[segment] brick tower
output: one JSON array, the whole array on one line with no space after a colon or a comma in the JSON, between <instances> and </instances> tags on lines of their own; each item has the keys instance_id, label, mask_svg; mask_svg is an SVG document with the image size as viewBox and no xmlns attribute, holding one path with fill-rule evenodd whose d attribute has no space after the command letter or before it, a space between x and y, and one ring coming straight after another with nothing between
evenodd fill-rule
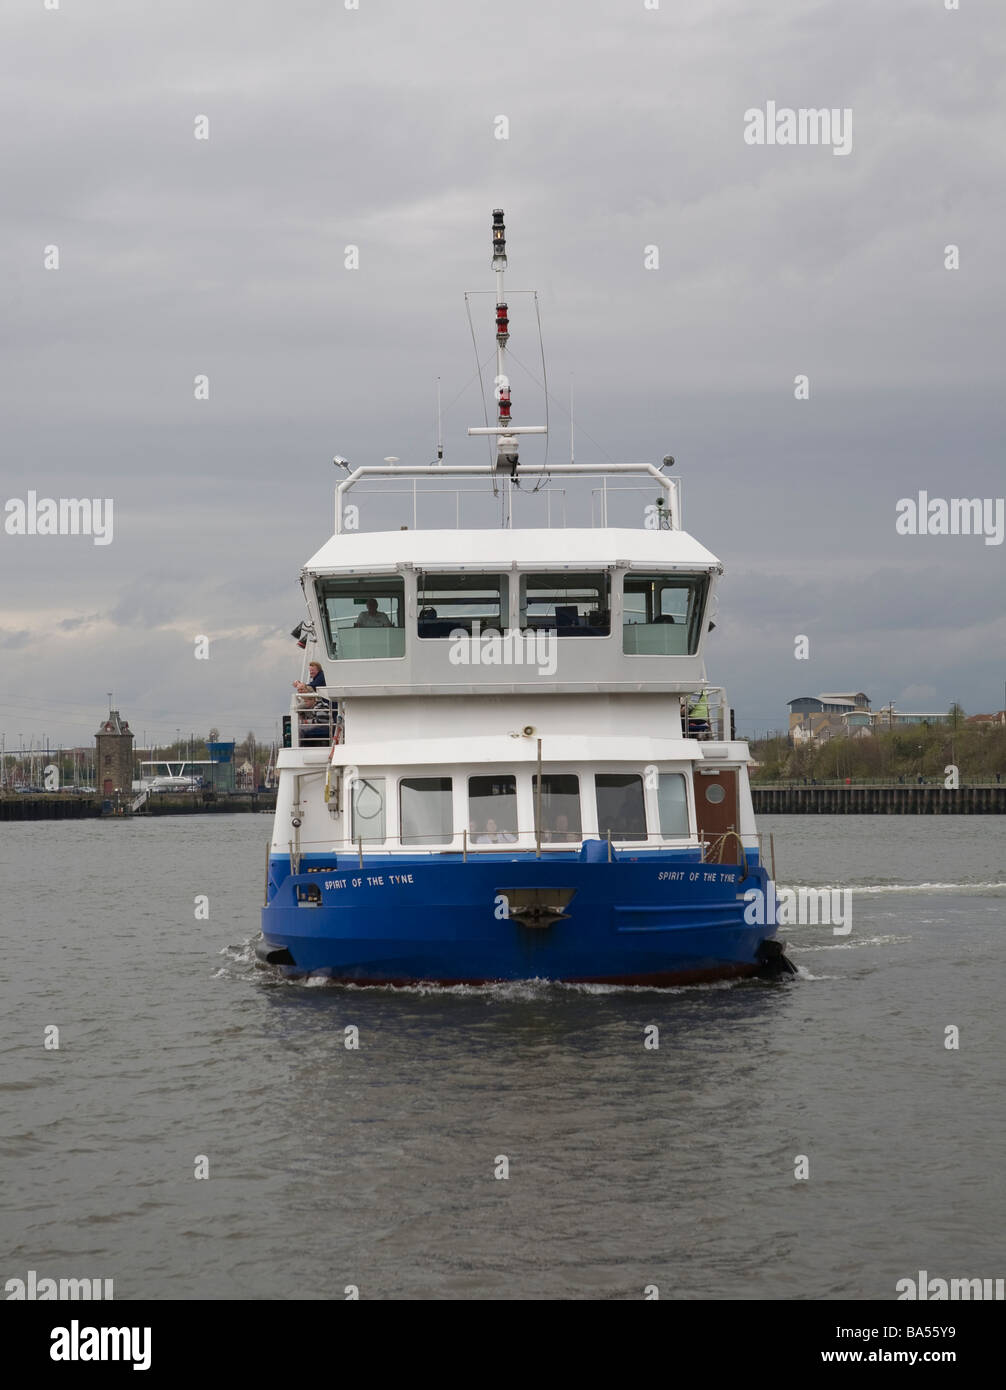
<instances>
[{"instance_id":1,"label":"brick tower","mask_svg":"<svg viewBox=\"0 0 1006 1390\"><path fill-rule=\"evenodd\" d=\"M105 796L117 793L127 795L132 791L133 771L133 744L134 738L127 721L121 720L118 710L111 710L95 734L96 744L95 779L97 789Z\"/></svg>"}]
</instances>

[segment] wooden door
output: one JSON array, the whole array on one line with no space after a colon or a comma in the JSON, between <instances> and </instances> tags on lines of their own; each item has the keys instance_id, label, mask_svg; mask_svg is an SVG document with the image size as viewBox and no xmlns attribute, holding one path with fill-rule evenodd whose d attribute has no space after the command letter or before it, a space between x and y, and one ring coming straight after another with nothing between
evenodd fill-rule
<instances>
[{"instance_id":1,"label":"wooden door","mask_svg":"<svg viewBox=\"0 0 1006 1390\"><path fill-rule=\"evenodd\" d=\"M697 823L700 836L704 834L707 841L713 841L728 831L736 831L738 819L738 798L737 775L736 769L696 767L694 779ZM736 864L740 862L740 847L737 839L731 835L722 842L722 854L717 852L714 857L724 863Z\"/></svg>"}]
</instances>

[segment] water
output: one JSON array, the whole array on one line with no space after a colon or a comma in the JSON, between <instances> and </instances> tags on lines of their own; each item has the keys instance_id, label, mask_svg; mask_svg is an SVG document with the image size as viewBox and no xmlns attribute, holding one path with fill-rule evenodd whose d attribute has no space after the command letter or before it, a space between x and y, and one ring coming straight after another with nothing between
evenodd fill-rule
<instances>
[{"instance_id":1,"label":"water","mask_svg":"<svg viewBox=\"0 0 1006 1390\"><path fill-rule=\"evenodd\" d=\"M639 1298L650 1283L666 1298L894 1298L896 1280L925 1269L933 1276L1001 1277L1002 946L1006 901L1004 818L766 817L776 836L779 884L858 886L850 937L819 927L786 928L799 979L660 991L520 985L478 989L367 990L280 982L253 963L269 818L209 816L104 822L4 824L0 833L3 903L0 1277L114 1277L116 1298L341 1298L350 1284L364 1297L511 1298ZM644 1028L659 1025L660 1050L644 1050ZM43 1048L44 1028L59 1026L60 1050ZM944 1048L946 1026L960 1028L960 1050ZM209 895L209 920L195 919L196 895ZM809 1158L809 1180L794 1180L796 1155ZM346 1026L359 1027L360 1050L345 1049ZM509 1157L509 1179L493 1178L497 1155ZM197 1155L209 1159L209 1180L193 1178Z\"/></svg>"}]
</instances>

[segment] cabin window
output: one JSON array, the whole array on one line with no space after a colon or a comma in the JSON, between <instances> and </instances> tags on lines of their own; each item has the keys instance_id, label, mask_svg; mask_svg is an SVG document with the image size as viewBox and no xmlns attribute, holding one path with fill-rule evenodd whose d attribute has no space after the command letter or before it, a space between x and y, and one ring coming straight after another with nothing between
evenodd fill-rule
<instances>
[{"instance_id":1,"label":"cabin window","mask_svg":"<svg viewBox=\"0 0 1006 1390\"><path fill-rule=\"evenodd\" d=\"M708 581L708 575L666 575L625 573L623 596L623 650L626 654L653 655L693 655L698 649Z\"/></svg>"},{"instance_id":2,"label":"cabin window","mask_svg":"<svg viewBox=\"0 0 1006 1390\"><path fill-rule=\"evenodd\" d=\"M384 777L358 777L352 782L352 836L354 841L373 842L384 842L386 838L386 802Z\"/></svg>"},{"instance_id":3,"label":"cabin window","mask_svg":"<svg viewBox=\"0 0 1006 1390\"><path fill-rule=\"evenodd\" d=\"M518 831L515 775L498 774L489 776L470 777L468 781L469 815L469 830L472 843L511 843L516 839Z\"/></svg>"},{"instance_id":4,"label":"cabin window","mask_svg":"<svg viewBox=\"0 0 1006 1390\"><path fill-rule=\"evenodd\" d=\"M449 637L458 630L466 632L504 631L509 627L508 584L506 575L458 573L452 574L421 573L417 582L418 636L424 639Z\"/></svg>"},{"instance_id":5,"label":"cabin window","mask_svg":"<svg viewBox=\"0 0 1006 1390\"><path fill-rule=\"evenodd\" d=\"M554 631L558 637L583 636L607 636L610 632L610 579L607 573L567 573L522 575L520 593L520 629Z\"/></svg>"},{"instance_id":6,"label":"cabin window","mask_svg":"<svg viewBox=\"0 0 1006 1390\"><path fill-rule=\"evenodd\" d=\"M690 833L686 784L684 775L677 773L671 774L661 773L658 780L657 797L660 832L663 838L679 838L688 837Z\"/></svg>"},{"instance_id":7,"label":"cabin window","mask_svg":"<svg viewBox=\"0 0 1006 1390\"><path fill-rule=\"evenodd\" d=\"M543 842L556 843L580 842L581 837L581 821L578 776L570 774L543 774L541 781L541 838ZM532 779L532 787L536 834L538 830L538 778L535 774Z\"/></svg>"},{"instance_id":8,"label":"cabin window","mask_svg":"<svg viewBox=\"0 0 1006 1390\"><path fill-rule=\"evenodd\" d=\"M453 805L452 778L426 778L402 779L399 789L400 807L401 841L403 845L429 846L449 843L453 838Z\"/></svg>"},{"instance_id":9,"label":"cabin window","mask_svg":"<svg viewBox=\"0 0 1006 1390\"><path fill-rule=\"evenodd\" d=\"M595 788L599 834L606 838L609 833L612 840L646 840L646 823L642 777L635 773L595 774Z\"/></svg>"},{"instance_id":10,"label":"cabin window","mask_svg":"<svg viewBox=\"0 0 1006 1390\"><path fill-rule=\"evenodd\" d=\"M322 578L317 582L317 590L328 654L331 659L366 659L402 657L405 653L404 608L404 581L401 576L373 575Z\"/></svg>"}]
</instances>

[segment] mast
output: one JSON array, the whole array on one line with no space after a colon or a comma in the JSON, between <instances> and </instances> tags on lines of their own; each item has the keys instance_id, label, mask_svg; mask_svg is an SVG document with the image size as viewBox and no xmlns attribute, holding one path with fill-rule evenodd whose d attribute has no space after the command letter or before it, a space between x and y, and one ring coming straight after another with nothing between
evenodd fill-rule
<instances>
[{"instance_id":1,"label":"mast","mask_svg":"<svg viewBox=\"0 0 1006 1390\"><path fill-rule=\"evenodd\" d=\"M502 209L494 209L492 216L492 266L496 274L496 330L497 356L496 391L498 406L498 426L504 434L510 426L511 396L509 383L505 370L505 356L509 333L508 307L505 300L504 275L507 264L504 216Z\"/></svg>"},{"instance_id":2,"label":"mast","mask_svg":"<svg viewBox=\"0 0 1006 1390\"><path fill-rule=\"evenodd\" d=\"M518 467L518 434L546 434L547 426L514 426L511 421L512 404L510 383L506 371L506 349L509 337L508 307L505 299L504 274L507 265L506 246L506 233L503 210L498 208L492 211L492 267L496 275L496 308L495 313L497 356L495 387L497 403L497 424L493 427L469 427L468 435L495 435L497 445L496 472L508 472L511 479L516 479Z\"/></svg>"}]
</instances>

